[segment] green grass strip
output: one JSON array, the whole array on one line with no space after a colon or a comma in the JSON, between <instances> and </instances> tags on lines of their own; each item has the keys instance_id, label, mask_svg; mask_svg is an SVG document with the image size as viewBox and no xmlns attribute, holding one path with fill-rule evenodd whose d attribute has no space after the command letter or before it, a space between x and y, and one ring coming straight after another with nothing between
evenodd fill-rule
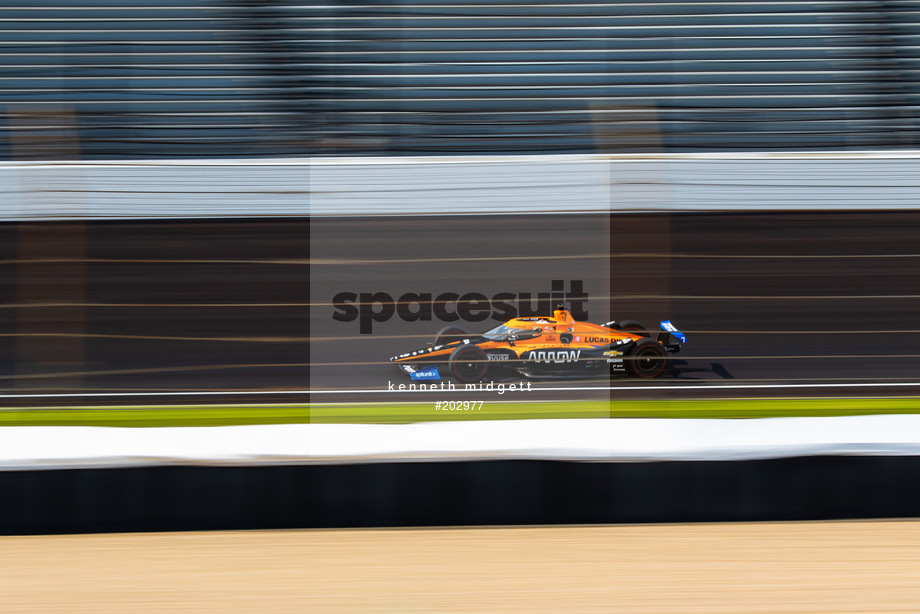
<instances>
[{"instance_id":1,"label":"green grass strip","mask_svg":"<svg viewBox=\"0 0 920 614\"><path fill-rule=\"evenodd\" d=\"M310 408L306 405L217 405L209 406L189 405L182 406L90 407L26 408L0 409L0 426L88 426L143 427L221 426L267 424L306 423L310 421Z\"/></svg>"},{"instance_id":2,"label":"green grass strip","mask_svg":"<svg viewBox=\"0 0 920 614\"><path fill-rule=\"evenodd\" d=\"M0 409L0 426L104 426L137 427L216 426L299 423L355 423L388 424L420 422L556 418L745 418L838 416L905 413L920 413L920 398L759 398L755 399L649 400L562 402L484 402L480 408L462 410L436 409L434 402L414 403L279 405L249 405L19 408Z\"/></svg>"},{"instance_id":3,"label":"green grass strip","mask_svg":"<svg viewBox=\"0 0 920 614\"><path fill-rule=\"evenodd\" d=\"M920 398L757 398L753 399L678 400L610 402L610 417L696 418L700 419L790 417L823 417L882 414L907 414L920 413Z\"/></svg>"}]
</instances>

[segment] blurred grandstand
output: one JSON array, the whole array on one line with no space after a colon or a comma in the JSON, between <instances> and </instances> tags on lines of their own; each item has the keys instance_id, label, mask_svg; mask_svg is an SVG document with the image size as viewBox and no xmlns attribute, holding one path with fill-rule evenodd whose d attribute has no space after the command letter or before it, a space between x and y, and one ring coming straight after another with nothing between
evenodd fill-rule
<instances>
[{"instance_id":1,"label":"blurred grandstand","mask_svg":"<svg viewBox=\"0 0 920 614\"><path fill-rule=\"evenodd\" d=\"M0 104L6 119L0 126L0 158L127 158L239 156L633 152L642 151L834 150L916 148L919 142L920 3L912 0L798 1L636 1L427 0L423 3L389 0L329 0L319 3L284 0L25 0L1 7Z\"/></svg>"}]
</instances>

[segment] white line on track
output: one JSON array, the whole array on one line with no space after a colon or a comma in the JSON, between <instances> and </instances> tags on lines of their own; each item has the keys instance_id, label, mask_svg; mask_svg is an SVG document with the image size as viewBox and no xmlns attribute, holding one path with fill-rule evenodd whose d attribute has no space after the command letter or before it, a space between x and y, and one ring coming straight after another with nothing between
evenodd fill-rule
<instances>
[{"instance_id":1,"label":"white line on track","mask_svg":"<svg viewBox=\"0 0 920 614\"><path fill-rule=\"evenodd\" d=\"M345 266L384 264L431 264L455 262L552 260L588 259L635 258L710 259L731 260L735 259L750 260L774 260L778 259L801 260L830 259L911 259L920 257L920 254L801 254L712 254L666 253L614 252L595 254L577 254L557 256L500 256L472 257L400 259L310 259L309 264L316 266L347 265ZM255 263L264 263L262 260ZM288 262L278 261L283 264Z\"/></svg>"},{"instance_id":2,"label":"white line on track","mask_svg":"<svg viewBox=\"0 0 920 614\"><path fill-rule=\"evenodd\" d=\"M516 261L549 260L594 259L610 258L610 253L603 254L584 254L553 256L508 256L474 257L438 258L412 259L310 259L310 265L357 265L380 264L424 264L458 262L495 261Z\"/></svg>"},{"instance_id":3,"label":"white line on track","mask_svg":"<svg viewBox=\"0 0 920 614\"><path fill-rule=\"evenodd\" d=\"M367 394L401 392L477 392L490 392L484 388L467 389L456 386L452 389L444 388L405 390L370 389L352 390L224 391L156 392L65 393L6 394L0 396L0 403L4 399L45 398L71 398L92 397L96 398L194 396L286 395L335 394ZM899 387L920 386L920 381L908 382L829 383L805 384L769 384L671 385L648 386L546 387L532 388L526 392L567 391L648 391L671 390L696 390L709 391L733 389L797 389Z\"/></svg>"},{"instance_id":4,"label":"white line on track","mask_svg":"<svg viewBox=\"0 0 920 614\"><path fill-rule=\"evenodd\" d=\"M612 390L620 391L697 390L709 391L727 389L762 389L829 388L884 387L897 387L920 386L920 381L915 382L840 383L804 384L740 384L718 385L673 385L647 386L547 387L532 388L526 392L563 391L596 391ZM402 391L379 389L372 390L328 390L310 391L310 394L347 394L405 392L409 390ZM453 389L446 389L413 390L410 392L489 392L485 388L465 389L458 386Z\"/></svg>"},{"instance_id":5,"label":"white line on track","mask_svg":"<svg viewBox=\"0 0 920 614\"><path fill-rule=\"evenodd\" d=\"M92 397L96 398L111 397L157 397L180 396L233 396L256 395L301 395L312 394L309 390L297 390L285 391L271 390L269 391L197 391L175 392L120 392L98 393L45 393L23 394L10 394L0 395L0 403L4 399L31 398L73 398Z\"/></svg>"}]
</instances>

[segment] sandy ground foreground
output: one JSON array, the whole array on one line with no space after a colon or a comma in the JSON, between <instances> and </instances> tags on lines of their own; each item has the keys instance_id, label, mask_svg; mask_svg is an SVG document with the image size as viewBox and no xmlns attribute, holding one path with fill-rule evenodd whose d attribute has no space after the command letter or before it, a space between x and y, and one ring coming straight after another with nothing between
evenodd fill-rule
<instances>
[{"instance_id":1,"label":"sandy ground foreground","mask_svg":"<svg viewBox=\"0 0 920 614\"><path fill-rule=\"evenodd\" d=\"M514 612L783 613L920 612L920 521L890 522L855 522L760 524L322 531L236 532L0 537L0 612L114 612Z\"/></svg>"}]
</instances>

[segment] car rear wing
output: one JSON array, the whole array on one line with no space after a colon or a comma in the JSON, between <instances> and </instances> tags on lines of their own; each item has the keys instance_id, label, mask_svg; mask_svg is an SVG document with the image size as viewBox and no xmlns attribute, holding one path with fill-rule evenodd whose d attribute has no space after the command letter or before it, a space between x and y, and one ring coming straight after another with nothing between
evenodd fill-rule
<instances>
[{"instance_id":1,"label":"car rear wing","mask_svg":"<svg viewBox=\"0 0 920 614\"><path fill-rule=\"evenodd\" d=\"M661 333L659 333L657 340L668 352L678 352L682 344L687 342L687 338L685 334L679 330L672 324L670 320L660 322Z\"/></svg>"}]
</instances>

